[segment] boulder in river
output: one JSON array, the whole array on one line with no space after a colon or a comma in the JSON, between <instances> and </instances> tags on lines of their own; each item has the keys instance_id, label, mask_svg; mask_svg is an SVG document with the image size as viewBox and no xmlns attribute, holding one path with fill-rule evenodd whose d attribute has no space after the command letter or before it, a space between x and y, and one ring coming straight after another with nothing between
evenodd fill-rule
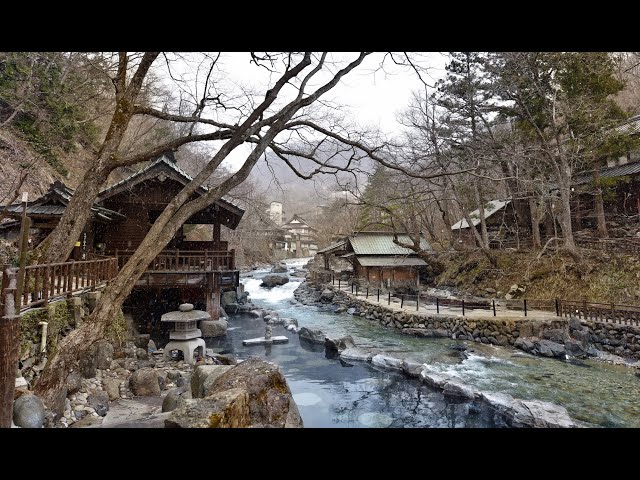
<instances>
[{"instance_id":1,"label":"boulder in river","mask_svg":"<svg viewBox=\"0 0 640 480\"><path fill-rule=\"evenodd\" d=\"M277 286L283 285L289 282L288 276L284 275L266 275L262 280L261 286L265 287L270 288Z\"/></svg>"}]
</instances>

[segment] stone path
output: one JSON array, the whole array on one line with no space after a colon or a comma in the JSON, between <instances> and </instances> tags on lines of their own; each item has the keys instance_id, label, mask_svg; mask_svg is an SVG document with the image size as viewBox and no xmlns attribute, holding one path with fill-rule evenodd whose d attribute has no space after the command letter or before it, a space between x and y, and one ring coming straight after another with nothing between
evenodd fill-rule
<instances>
[{"instance_id":1,"label":"stone path","mask_svg":"<svg viewBox=\"0 0 640 480\"><path fill-rule=\"evenodd\" d=\"M419 310L416 310L415 300L411 300L405 303L403 308L400 307L400 300L392 296L390 305L388 302L388 297L379 296L381 301L377 302L377 292L370 293L367 299L364 291L359 291L357 296L351 293L351 286L342 284L339 290L346 294L348 297L367 302L373 305L379 305L395 311L403 311L408 313L433 314L437 313L437 305L430 303L419 305ZM552 312L537 310L528 310L525 318L523 311L511 310L504 309L504 307L498 308L498 302L496 302L496 317L493 317L493 310L474 309L465 307L465 317L481 319L494 318L525 319L555 319L559 318ZM450 306L440 305L439 310L439 314L450 315L457 315L462 316L462 310L461 306ZM338 290L338 286L335 284L334 289Z\"/></svg>"},{"instance_id":2,"label":"stone path","mask_svg":"<svg viewBox=\"0 0 640 480\"><path fill-rule=\"evenodd\" d=\"M163 396L151 396L149 397L137 397L130 399L120 399L115 401L110 404L110 408L101 425L96 425L93 427L108 428L164 428L164 420L171 412L161 413Z\"/></svg>"}]
</instances>

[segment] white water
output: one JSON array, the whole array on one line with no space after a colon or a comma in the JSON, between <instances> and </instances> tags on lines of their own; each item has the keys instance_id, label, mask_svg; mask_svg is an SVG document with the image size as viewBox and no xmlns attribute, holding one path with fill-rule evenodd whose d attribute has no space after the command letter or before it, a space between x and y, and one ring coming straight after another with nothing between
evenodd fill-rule
<instances>
[{"instance_id":1,"label":"white water","mask_svg":"<svg viewBox=\"0 0 640 480\"><path fill-rule=\"evenodd\" d=\"M293 298L293 292L300 284L302 278L290 278L290 281L285 285L268 288L261 287L262 278L243 278L242 281L245 291L249 293L251 299L263 301L269 303L274 303ZM312 257L304 257L284 260L284 262L290 270L299 268L306 264ZM269 269L262 269L251 272L261 277L269 272Z\"/></svg>"}]
</instances>

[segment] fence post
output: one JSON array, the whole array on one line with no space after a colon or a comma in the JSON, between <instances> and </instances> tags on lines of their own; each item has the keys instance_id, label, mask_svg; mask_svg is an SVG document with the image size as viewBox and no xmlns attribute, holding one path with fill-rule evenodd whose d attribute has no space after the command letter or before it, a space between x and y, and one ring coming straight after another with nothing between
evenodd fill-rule
<instances>
[{"instance_id":1,"label":"fence post","mask_svg":"<svg viewBox=\"0 0 640 480\"><path fill-rule=\"evenodd\" d=\"M368 299L368 290L369 290L367 286L366 288L366 299Z\"/></svg>"},{"instance_id":2,"label":"fence post","mask_svg":"<svg viewBox=\"0 0 640 480\"><path fill-rule=\"evenodd\" d=\"M559 302L558 298L555 298L555 302L556 316L560 317L560 313Z\"/></svg>"},{"instance_id":3,"label":"fence post","mask_svg":"<svg viewBox=\"0 0 640 480\"><path fill-rule=\"evenodd\" d=\"M380 289L377 289L377 301L379 304L380 298Z\"/></svg>"},{"instance_id":4,"label":"fence post","mask_svg":"<svg viewBox=\"0 0 640 480\"><path fill-rule=\"evenodd\" d=\"M439 310L439 297L436 297L436 305L438 315L440 313Z\"/></svg>"},{"instance_id":5,"label":"fence post","mask_svg":"<svg viewBox=\"0 0 640 480\"><path fill-rule=\"evenodd\" d=\"M340 290L341 288L341 278L339 278L338 281L338 286Z\"/></svg>"},{"instance_id":6,"label":"fence post","mask_svg":"<svg viewBox=\"0 0 640 480\"><path fill-rule=\"evenodd\" d=\"M462 300L462 315L465 316L465 307L464 300Z\"/></svg>"},{"instance_id":7,"label":"fence post","mask_svg":"<svg viewBox=\"0 0 640 480\"><path fill-rule=\"evenodd\" d=\"M392 293L388 292L388 305L390 305L390 302L391 294Z\"/></svg>"},{"instance_id":8,"label":"fence post","mask_svg":"<svg viewBox=\"0 0 640 480\"><path fill-rule=\"evenodd\" d=\"M351 283L351 292L353 295L354 291L354 283Z\"/></svg>"},{"instance_id":9,"label":"fence post","mask_svg":"<svg viewBox=\"0 0 640 480\"><path fill-rule=\"evenodd\" d=\"M493 311L493 315L494 317L496 316L496 312L495 299L492 300Z\"/></svg>"},{"instance_id":10,"label":"fence post","mask_svg":"<svg viewBox=\"0 0 640 480\"><path fill-rule=\"evenodd\" d=\"M403 308L404 299L405 295L403 294L402 293L401 300L401 308Z\"/></svg>"},{"instance_id":11,"label":"fence post","mask_svg":"<svg viewBox=\"0 0 640 480\"><path fill-rule=\"evenodd\" d=\"M332 285L335 285L335 279L333 273L331 276L332 281Z\"/></svg>"},{"instance_id":12,"label":"fence post","mask_svg":"<svg viewBox=\"0 0 640 480\"><path fill-rule=\"evenodd\" d=\"M523 299L524 307L524 315L526 318L527 314L527 300L525 299Z\"/></svg>"},{"instance_id":13,"label":"fence post","mask_svg":"<svg viewBox=\"0 0 640 480\"><path fill-rule=\"evenodd\" d=\"M416 311L419 311L419 293L416 297Z\"/></svg>"},{"instance_id":14,"label":"fence post","mask_svg":"<svg viewBox=\"0 0 640 480\"><path fill-rule=\"evenodd\" d=\"M355 287L355 295L357 298L358 294L358 285L356 282Z\"/></svg>"},{"instance_id":15,"label":"fence post","mask_svg":"<svg viewBox=\"0 0 640 480\"><path fill-rule=\"evenodd\" d=\"M13 413L13 405L15 386L15 376L18 364L20 337L20 316L14 312L19 311L19 303L15 304L15 296L17 288L17 274L6 269L4 275L10 277L3 292L4 296L4 310L0 312L2 316L0 320L0 350L2 354L0 358L0 428L11 428Z\"/></svg>"}]
</instances>

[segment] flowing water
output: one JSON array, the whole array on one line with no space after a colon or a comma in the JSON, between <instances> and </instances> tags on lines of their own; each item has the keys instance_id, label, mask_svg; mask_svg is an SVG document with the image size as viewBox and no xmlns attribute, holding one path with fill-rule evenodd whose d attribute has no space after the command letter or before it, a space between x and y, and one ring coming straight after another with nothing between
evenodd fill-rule
<instances>
[{"instance_id":1,"label":"flowing water","mask_svg":"<svg viewBox=\"0 0 640 480\"><path fill-rule=\"evenodd\" d=\"M421 338L403 335L369 320L344 313L333 314L333 307L323 308L302 305L293 301L293 293L302 279L291 277L288 284L270 289L260 287L261 277L269 272L257 269L241 279L254 305L278 311L281 317L296 318L299 325L321 330L331 336L351 335L357 345L372 346L393 354L427 363L436 369L456 376L483 391L508 393L518 398L544 400L564 406L573 418L595 426L618 427L640 427L640 380L631 368L605 364L592 360L573 363L532 356L512 348L443 339ZM264 321L245 315L230 316L227 337L207 340L207 345L218 351L231 351L239 358L258 356L277 363L286 377L306 427L495 427L491 413L470 403L449 403L441 394L402 374L376 368L368 363L325 358L324 346L300 342L297 335L279 326L273 326L273 335L287 335L289 343L280 345L244 347L242 339L264 336ZM451 347L464 343L468 348L467 358ZM294 268L306 263L305 259L288 261L289 267Z\"/></svg>"}]
</instances>

